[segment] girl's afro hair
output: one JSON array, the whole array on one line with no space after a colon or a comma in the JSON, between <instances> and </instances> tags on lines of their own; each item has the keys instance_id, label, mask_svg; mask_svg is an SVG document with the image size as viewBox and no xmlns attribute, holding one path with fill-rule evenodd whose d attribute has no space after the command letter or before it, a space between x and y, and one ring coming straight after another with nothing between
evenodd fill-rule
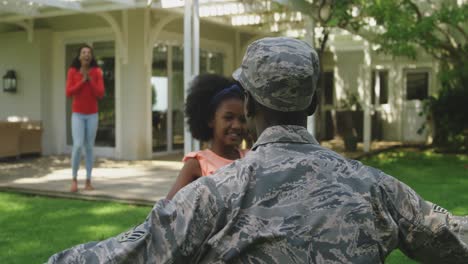
<instances>
[{"instance_id":1,"label":"girl's afro hair","mask_svg":"<svg viewBox=\"0 0 468 264\"><path fill-rule=\"evenodd\" d=\"M231 98L237 98L243 101L242 93L229 93L223 96L214 102L212 100L214 96L224 89L229 87L236 83L232 80L217 74L200 74L190 84L186 101L185 114L187 118L187 122L193 138L203 141L208 141L212 139L213 135L212 127L211 129L208 124L214 117L215 112L220 103L224 100Z\"/></svg>"}]
</instances>

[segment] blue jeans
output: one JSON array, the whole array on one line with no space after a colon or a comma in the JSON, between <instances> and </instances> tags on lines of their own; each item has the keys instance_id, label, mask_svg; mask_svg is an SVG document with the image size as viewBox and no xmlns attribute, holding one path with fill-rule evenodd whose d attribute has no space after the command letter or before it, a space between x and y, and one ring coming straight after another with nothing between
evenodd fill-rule
<instances>
[{"instance_id":1,"label":"blue jeans","mask_svg":"<svg viewBox=\"0 0 468 264\"><path fill-rule=\"evenodd\" d=\"M82 148L84 148L85 152L86 176L88 181L90 180L94 161L93 149L98 125L98 114L86 114L72 113L71 122L73 143L73 147L71 155L72 169L72 173L73 179L77 180L77 175L80 164L81 158Z\"/></svg>"}]
</instances>

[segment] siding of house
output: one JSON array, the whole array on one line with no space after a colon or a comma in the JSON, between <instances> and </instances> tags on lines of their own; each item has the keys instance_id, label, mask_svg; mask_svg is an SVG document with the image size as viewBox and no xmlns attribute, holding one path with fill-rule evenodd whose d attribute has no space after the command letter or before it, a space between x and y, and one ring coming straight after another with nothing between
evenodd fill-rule
<instances>
[{"instance_id":1,"label":"siding of house","mask_svg":"<svg viewBox=\"0 0 468 264\"><path fill-rule=\"evenodd\" d=\"M51 43L52 35L51 31L47 30L36 30L33 37L33 41L29 43L25 31L6 33L0 34L0 74L2 78L6 71L11 69L16 71L18 80L17 85L18 89L16 93L6 93L0 90L0 119L5 119L12 116L17 116L34 120L42 120L44 129L43 134L43 153L47 154L52 152L51 145L51 140L54 136L53 130L49 128L53 122L52 117L52 112L54 108L51 102L51 75L52 47Z\"/></svg>"}]
</instances>

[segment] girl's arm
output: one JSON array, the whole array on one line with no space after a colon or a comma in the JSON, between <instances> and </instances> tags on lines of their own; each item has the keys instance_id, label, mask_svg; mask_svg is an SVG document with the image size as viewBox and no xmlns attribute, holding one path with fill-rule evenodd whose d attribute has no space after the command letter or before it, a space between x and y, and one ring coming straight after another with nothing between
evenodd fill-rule
<instances>
[{"instance_id":1,"label":"girl's arm","mask_svg":"<svg viewBox=\"0 0 468 264\"><path fill-rule=\"evenodd\" d=\"M66 96L69 97L73 96L79 91L80 91L83 86L82 85L84 82L84 78L79 78L80 76L79 72L78 72L72 68L71 67L68 71L67 75L66 84Z\"/></svg>"},{"instance_id":2,"label":"girl's arm","mask_svg":"<svg viewBox=\"0 0 468 264\"><path fill-rule=\"evenodd\" d=\"M90 83L92 90L93 94L98 98L101 99L104 95L104 86L102 70L100 68L96 68L89 72Z\"/></svg>"},{"instance_id":3,"label":"girl's arm","mask_svg":"<svg viewBox=\"0 0 468 264\"><path fill-rule=\"evenodd\" d=\"M166 199L172 199L175 194L181 189L185 186L189 184L198 178L201 177L201 169L200 164L198 160L194 158L191 158L186 161L177 178L176 181L167 195Z\"/></svg>"}]
</instances>

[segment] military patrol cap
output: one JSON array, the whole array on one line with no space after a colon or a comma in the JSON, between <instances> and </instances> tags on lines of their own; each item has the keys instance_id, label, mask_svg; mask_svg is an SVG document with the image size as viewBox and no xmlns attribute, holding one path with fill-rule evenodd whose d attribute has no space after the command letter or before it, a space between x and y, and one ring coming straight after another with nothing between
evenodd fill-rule
<instances>
[{"instance_id":1,"label":"military patrol cap","mask_svg":"<svg viewBox=\"0 0 468 264\"><path fill-rule=\"evenodd\" d=\"M276 37L272 38L264 38L256 41L249 45L243 59L241 66L233 74L233 78L239 82L253 97L257 102L271 109L284 112L288 112L305 110L310 104L314 93L316 89L316 85L319 74L319 61L317 53L310 45L303 41L292 38L282 37Z\"/></svg>"}]
</instances>

